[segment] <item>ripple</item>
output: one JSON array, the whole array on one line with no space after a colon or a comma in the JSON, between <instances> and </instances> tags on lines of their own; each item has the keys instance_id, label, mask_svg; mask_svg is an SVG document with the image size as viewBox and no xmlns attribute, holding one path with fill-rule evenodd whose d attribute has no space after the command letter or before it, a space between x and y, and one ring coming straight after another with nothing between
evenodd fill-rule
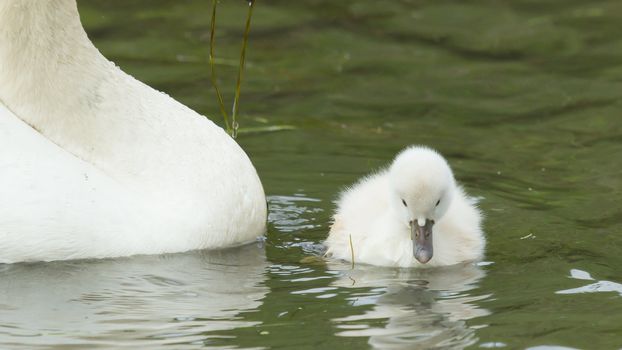
<instances>
[{"instance_id":1,"label":"ripple","mask_svg":"<svg viewBox=\"0 0 622 350\"><path fill-rule=\"evenodd\" d=\"M307 197L301 194L294 196L268 196L268 202L270 210L268 219L279 232L295 232L313 229L322 226L316 222L314 215L323 211L321 208L315 207L309 204L321 202L319 199Z\"/></svg>"},{"instance_id":2,"label":"ripple","mask_svg":"<svg viewBox=\"0 0 622 350\"><path fill-rule=\"evenodd\" d=\"M575 294L590 293L613 292L617 293L622 297L622 284L615 282L602 280L581 287L562 290L554 292L557 294ZM595 280L588 272L576 269L572 269L570 272L570 278L581 280Z\"/></svg>"},{"instance_id":3,"label":"ripple","mask_svg":"<svg viewBox=\"0 0 622 350\"><path fill-rule=\"evenodd\" d=\"M308 294L314 294L323 293L327 291L335 290L338 288L332 287L324 287L322 288L314 288L305 290L295 291L291 292L291 294L303 294L301 295Z\"/></svg>"}]
</instances>

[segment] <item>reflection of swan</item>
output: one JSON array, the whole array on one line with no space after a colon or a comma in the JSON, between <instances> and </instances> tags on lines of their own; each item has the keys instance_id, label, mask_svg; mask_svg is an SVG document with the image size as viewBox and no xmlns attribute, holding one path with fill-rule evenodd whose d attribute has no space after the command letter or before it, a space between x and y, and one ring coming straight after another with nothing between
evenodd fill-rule
<instances>
[{"instance_id":1,"label":"reflection of swan","mask_svg":"<svg viewBox=\"0 0 622 350\"><path fill-rule=\"evenodd\" d=\"M114 348L126 345L135 348L148 348L157 344L183 344L205 341L205 333L249 326L253 323L236 320L236 316L241 312L258 309L268 289L263 285L266 262L264 250L254 245L218 252L197 252L159 256L144 256L112 260L67 262L27 265L0 265L0 348L15 348L17 343L28 349L38 345L76 346L82 348L103 345Z\"/></svg>"},{"instance_id":2,"label":"reflection of swan","mask_svg":"<svg viewBox=\"0 0 622 350\"><path fill-rule=\"evenodd\" d=\"M0 0L0 182L2 189L0 200L0 262L94 258L220 248L251 242L265 231L266 205L263 189L256 172L246 154L220 127L161 92L157 91L126 74L100 54L88 38L81 24L75 0Z\"/></svg>"},{"instance_id":3,"label":"reflection of swan","mask_svg":"<svg viewBox=\"0 0 622 350\"><path fill-rule=\"evenodd\" d=\"M476 342L475 330L468 327L464 321L473 318L487 315L488 311L477 306L473 303L488 296L472 296L467 294L485 274L479 267L469 264L436 269L413 270L409 269L389 269L360 265L350 271L342 271L342 276L334 284L343 287L372 288L370 292L362 293L351 300L354 305L373 305L371 309L363 314L350 316L335 320L340 331L338 336L369 337L369 344L376 348L386 349L412 347L422 348L437 347L463 348Z\"/></svg>"}]
</instances>

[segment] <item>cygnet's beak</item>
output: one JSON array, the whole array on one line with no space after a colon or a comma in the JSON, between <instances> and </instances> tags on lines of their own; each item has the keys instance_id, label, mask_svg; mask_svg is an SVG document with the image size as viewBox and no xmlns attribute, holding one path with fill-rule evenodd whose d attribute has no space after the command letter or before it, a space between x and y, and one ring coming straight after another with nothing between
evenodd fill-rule
<instances>
[{"instance_id":1,"label":"cygnet's beak","mask_svg":"<svg viewBox=\"0 0 622 350\"><path fill-rule=\"evenodd\" d=\"M413 252L414 256L420 263L425 264L433 257L433 244L432 229L434 221L426 219L427 220L415 220L411 222L411 237L413 241ZM423 226L419 225L423 223Z\"/></svg>"}]
</instances>

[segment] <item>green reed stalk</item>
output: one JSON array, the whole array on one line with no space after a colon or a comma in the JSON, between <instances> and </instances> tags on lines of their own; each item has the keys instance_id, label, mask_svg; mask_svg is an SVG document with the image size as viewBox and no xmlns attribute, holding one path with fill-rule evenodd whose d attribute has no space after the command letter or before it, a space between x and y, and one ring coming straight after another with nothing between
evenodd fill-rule
<instances>
[{"instance_id":1,"label":"green reed stalk","mask_svg":"<svg viewBox=\"0 0 622 350\"><path fill-rule=\"evenodd\" d=\"M210 35L209 60L210 67L211 73L211 81L216 93L221 113L223 116L227 133L233 136L234 131L233 130L229 123L228 116L225 109L223 99L217 84L217 79L215 71L214 52L215 35L216 17L216 12L218 0L213 0Z\"/></svg>"},{"instance_id":2,"label":"green reed stalk","mask_svg":"<svg viewBox=\"0 0 622 350\"><path fill-rule=\"evenodd\" d=\"M355 264L354 259L354 250L352 240L351 233L349 236L349 243L351 251L351 269L354 269Z\"/></svg>"},{"instance_id":3,"label":"green reed stalk","mask_svg":"<svg viewBox=\"0 0 622 350\"><path fill-rule=\"evenodd\" d=\"M255 0L248 0L249 7L244 34L242 47L240 56L240 60L237 80L234 99L232 110L232 137L236 139L239 125L236 120L236 118L239 106L239 100L241 83L244 69L245 62L246 50L250 28L251 21Z\"/></svg>"}]
</instances>

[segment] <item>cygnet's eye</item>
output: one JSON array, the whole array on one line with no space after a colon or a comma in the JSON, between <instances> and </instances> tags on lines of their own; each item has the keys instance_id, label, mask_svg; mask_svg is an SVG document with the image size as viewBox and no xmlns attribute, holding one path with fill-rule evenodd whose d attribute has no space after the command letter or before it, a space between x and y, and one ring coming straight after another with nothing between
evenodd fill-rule
<instances>
[{"instance_id":1,"label":"cygnet's eye","mask_svg":"<svg viewBox=\"0 0 622 350\"><path fill-rule=\"evenodd\" d=\"M403 199L402 198L402 202L405 207L407 207L407 204L405 200Z\"/></svg>"},{"instance_id":2,"label":"cygnet's eye","mask_svg":"<svg viewBox=\"0 0 622 350\"><path fill-rule=\"evenodd\" d=\"M435 206L438 206L440 203L440 199L439 199L436 204Z\"/></svg>"}]
</instances>

